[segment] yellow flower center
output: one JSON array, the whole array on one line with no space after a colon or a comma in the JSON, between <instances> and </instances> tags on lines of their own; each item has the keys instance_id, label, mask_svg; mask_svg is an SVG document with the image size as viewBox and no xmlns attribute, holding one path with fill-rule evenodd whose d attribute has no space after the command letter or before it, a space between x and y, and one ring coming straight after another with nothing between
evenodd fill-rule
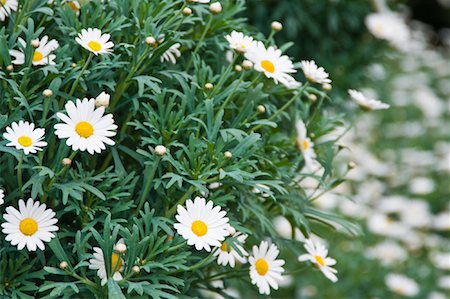
<instances>
[{"instance_id":1,"label":"yellow flower center","mask_svg":"<svg viewBox=\"0 0 450 299\"><path fill-rule=\"evenodd\" d=\"M309 143L306 139L304 140L303 141L303 149L305 150L309 147Z\"/></svg>"},{"instance_id":2,"label":"yellow flower center","mask_svg":"<svg viewBox=\"0 0 450 299\"><path fill-rule=\"evenodd\" d=\"M75 130L81 138L82 137L87 138L91 136L93 133L94 129L92 125L88 122L82 121L76 125Z\"/></svg>"},{"instance_id":3,"label":"yellow flower center","mask_svg":"<svg viewBox=\"0 0 450 299\"><path fill-rule=\"evenodd\" d=\"M268 264L264 259L261 258L256 261L255 266L256 270L259 275L263 276L267 273L269 269L269 265Z\"/></svg>"},{"instance_id":4,"label":"yellow flower center","mask_svg":"<svg viewBox=\"0 0 450 299\"><path fill-rule=\"evenodd\" d=\"M271 61L267 60L262 60L260 63L262 68L266 71L270 73L274 73L275 69L275 67L273 63Z\"/></svg>"},{"instance_id":5,"label":"yellow flower center","mask_svg":"<svg viewBox=\"0 0 450 299\"><path fill-rule=\"evenodd\" d=\"M318 264L323 267L324 265L325 267L325 263L322 257L317 255L314 257L317 263Z\"/></svg>"},{"instance_id":6,"label":"yellow flower center","mask_svg":"<svg viewBox=\"0 0 450 299\"><path fill-rule=\"evenodd\" d=\"M202 221L201 220L197 220L193 222L191 228L193 233L198 236L200 237L205 235L207 233L208 229L207 225Z\"/></svg>"},{"instance_id":7,"label":"yellow flower center","mask_svg":"<svg viewBox=\"0 0 450 299\"><path fill-rule=\"evenodd\" d=\"M111 260L111 271L113 271L117 272L121 269L123 261L122 260L117 253L112 253Z\"/></svg>"},{"instance_id":8,"label":"yellow flower center","mask_svg":"<svg viewBox=\"0 0 450 299\"><path fill-rule=\"evenodd\" d=\"M33 62L35 62L39 61L43 59L43 54L41 52L37 51L35 51L33 55Z\"/></svg>"},{"instance_id":9,"label":"yellow flower center","mask_svg":"<svg viewBox=\"0 0 450 299\"><path fill-rule=\"evenodd\" d=\"M7 4L6 3L6 0L0 0L0 1L2 4L3 5Z\"/></svg>"},{"instance_id":10,"label":"yellow flower center","mask_svg":"<svg viewBox=\"0 0 450 299\"><path fill-rule=\"evenodd\" d=\"M23 146L26 147L28 147L32 145L32 139L30 137L26 136L20 136L18 139L18 143Z\"/></svg>"},{"instance_id":11,"label":"yellow flower center","mask_svg":"<svg viewBox=\"0 0 450 299\"><path fill-rule=\"evenodd\" d=\"M102 50L102 46L99 42L95 41L90 41L88 44L88 46L90 49L94 51L98 51Z\"/></svg>"},{"instance_id":12,"label":"yellow flower center","mask_svg":"<svg viewBox=\"0 0 450 299\"><path fill-rule=\"evenodd\" d=\"M34 219L30 218L25 218L20 222L19 227L19 229L23 234L27 236L31 236L35 234L37 232L38 228L38 224Z\"/></svg>"},{"instance_id":13,"label":"yellow flower center","mask_svg":"<svg viewBox=\"0 0 450 299\"><path fill-rule=\"evenodd\" d=\"M231 247L228 247L227 243L225 242L223 242L220 248L222 251L230 253L228 252L231 252Z\"/></svg>"},{"instance_id":14,"label":"yellow flower center","mask_svg":"<svg viewBox=\"0 0 450 299\"><path fill-rule=\"evenodd\" d=\"M67 5L74 11L77 12L80 10L78 6L76 5L74 1L70 1L68 3L67 1Z\"/></svg>"}]
</instances>

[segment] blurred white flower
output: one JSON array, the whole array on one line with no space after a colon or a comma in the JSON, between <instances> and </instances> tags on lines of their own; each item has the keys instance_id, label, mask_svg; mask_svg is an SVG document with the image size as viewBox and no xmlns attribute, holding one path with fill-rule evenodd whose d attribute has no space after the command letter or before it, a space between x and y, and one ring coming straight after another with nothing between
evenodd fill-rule
<instances>
[{"instance_id":1,"label":"blurred white flower","mask_svg":"<svg viewBox=\"0 0 450 299\"><path fill-rule=\"evenodd\" d=\"M176 64L177 60L181 55L181 52L179 51L180 45L181 47L180 43L176 43L173 45L164 52L160 58L161 63L165 61L169 61L173 64Z\"/></svg>"},{"instance_id":2,"label":"blurred white flower","mask_svg":"<svg viewBox=\"0 0 450 299\"><path fill-rule=\"evenodd\" d=\"M386 276L385 281L386 284L389 289L395 293L404 296L408 297L412 297L416 296L419 292L419 287L417 283L412 279L400 274L396 274L392 273Z\"/></svg>"},{"instance_id":3,"label":"blurred white flower","mask_svg":"<svg viewBox=\"0 0 450 299\"><path fill-rule=\"evenodd\" d=\"M440 277L438 281L438 286L441 288L450 290L450 275L446 275L441 277Z\"/></svg>"},{"instance_id":4,"label":"blurred white flower","mask_svg":"<svg viewBox=\"0 0 450 299\"><path fill-rule=\"evenodd\" d=\"M429 257L435 267L441 269L446 270L450 270L450 252L431 252L429 255Z\"/></svg>"},{"instance_id":5,"label":"blurred white flower","mask_svg":"<svg viewBox=\"0 0 450 299\"><path fill-rule=\"evenodd\" d=\"M402 262L408 258L408 252L401 246L398 243L391 240L387 240L380 243L373 247L368 248L366 254L367 257L379 260L384 266L389 266L398 263Z\"/></svg>"},{"instance_id":6,"label":"blurred white flower","mask_svg":"<svg viewBox=\"0 0 450 299\"><path fill-rule=\"evenodd\" d=\"M18 0L1 0L0 3L0 21L4 21L5 20L7 16L11 15L12 11L17 11L18 5Z\"/></svg>"},{"instance_id":7,"label":"blurred white flower","mask_svg":"<svg viewBox=\"0 0 450 299\"><path fill-rule=\"evenodd\" d=\"M387 109L391 106L380 101L367 97L361 92L357 91L358 90L349 89L348 92L352 99L364 110L376 110Z\"/></svg>"},{"instance_id":8,"label":"blurred white flower","mask_svg":"<svg viewBox=\"0 0 450 299\"><path fill-rule=\"evenodd\" d=\"M373 13L368 15L365 20L366 25L369 30L375 37L389 41L393 46L399 49L405 49L408 45L411 36L410 31L403 18L395 13L389 12L383 12L381 13Z\"/></svg>"}]
</instances>

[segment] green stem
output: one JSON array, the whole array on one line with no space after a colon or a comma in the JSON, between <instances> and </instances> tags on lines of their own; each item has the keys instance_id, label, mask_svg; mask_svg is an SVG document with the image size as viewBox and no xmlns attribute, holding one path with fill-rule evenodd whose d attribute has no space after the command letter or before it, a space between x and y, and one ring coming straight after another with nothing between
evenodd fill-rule
<instances>
[{"instance_id":1,"label":"green stem","mask_svg":"<svg viewBox=\"0 0 450 299\"><path fill-rule=\"evenodd\" d=\"M157 155L155 160L151 167L146 167L146 170L150 170L150 173L146 181L140 200L137 208L135 211L135 215L137 215L142 208L151 189L152 184L155 173L161 159L161 158L162 157Z\"/></svg>"},{"instance_id":2,"label":"green stem","mask_svg":"<svg viewBox=\"0 0 450 299\"><path fill-rule=\"evenodd\" d=\"M178 200L175 205L166 212L165 215L166 218L170 218L175 212L178 206L184 204L187 199L192 195L196 188L192 185L185 194L185 195Z\"/></svg>"},{"instance_id":3,"label":"green stem","mask_svg":"<svg viewBox=\"0 0 450 299\"><path fill-rule=\"evenodd\" d=\"M227 105L238 88L242 82L245 74L243 71L242 73L237 83L238 84L234 84L234 88L233 89L221 106L220 109L220 110L225 109Z\"/></svg>"},{"instance_id":4,"label":"green stem","mask_svg":"<svg viewBox=\"0 0 450 299\"><path fill-rule=\"evenodd\" d=\"M197 45L193 52L186 68L186 70L189 70L192 64L193 60L195 56L199 50L204 39L205 39L206 35L210 28L212 24L213 19L213 15L211 14L208 21L207 25L206 25L202 34L200 40L197 41Z\"/></svg>"},{"instance_id":5,"label":"green stem","mask_svg":"<svg viewBox=\"0 0 450 299\"><path fill-rule=\"evenodd\" d=\"M23 195L22 186L23 186L22 169L22 165L24 157L24 154L22 150L21 152L18 163L17 170L17 176L19 191L21 196Z\"/></svg>"},{"instance_id":6,"label":"green stem","mask_svg":"<svg viewBox=\"0 0 450 299\"><path fill-rule=\"evenodd\" d=\"M41 203L45 203L49 193L52 187L56 181L58 177L59 177L65 173L66 171L70 166L71 165L64 165L64 166L59 172L55 174L53 178L52 178L47 186L46 191L43 196L41 201L43 202ZM77 153L77 151L74 151L69 157L70 160L73 160Z\"/></svg>"},{"instance_id":7,"label":"green stem","mask_svg":"<svg viewBox=\"0 0 450 299\"><path fill-rule=\"evenodd\" d=\"M72 86L71 90L69 91L68 95L70 98L73 94L83 74L87 68L92 59L94 54L91 52L88 57L83 67L75 81L73 85Z\"/></svg>"}]
</instances>

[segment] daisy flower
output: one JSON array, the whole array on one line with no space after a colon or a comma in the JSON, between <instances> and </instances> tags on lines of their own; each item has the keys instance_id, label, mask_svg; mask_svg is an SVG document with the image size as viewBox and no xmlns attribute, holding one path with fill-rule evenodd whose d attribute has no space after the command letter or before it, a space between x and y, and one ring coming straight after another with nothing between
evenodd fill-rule
<instances>
[{"instance_id":1,"label":"daisy flower","mask_svg":"<svg viewBox=\"0 0 450 299\"><path fill-rule=\"evenodd\" d=\"M310 170L314 169L314 167L317 163L315 159L316 159L316 154L314 151L314 144L308 136L307 138L307 130L305 125L303 121L302 120L298 120L296 124L297 136L297 145L299 149L303 155L306 169Z\"/></svg>"},{"instance_id":2,"label":"daisy flower","mask_svg":"<svg viewBox=\"0 0 450 299\"><path fill-rule=\"evenodd\" d=\"M321 84L328 83L328 84L332 82L329 78L329 74L325 71L323 67L318 67L315 62L316 61L310 60L312 61L301 61L301 67L304 73L304 74L308 81Z\"/></svg>"},{"instance_id":3,"label":"daisy flower","mask_svg":"<svg viewBox=\"0 0 450 299\"><path fill-rule=\"evenodd\" d=\"M250 276L252 284L257 285L260 294L270 294L270 287L276 290L278 289L278 283L283 280L281 273L285 272L282 267L285 263L285 261L280 259L276 259L279 253L277 246L273 244L269 245L268 241L262 241L259 247L255 245L253 247L253 255L249 257L250 269Z\"/></svg>"},{"instance_id":4,"label":"daisy flower","mask_svg":"<svg viewBox=\"0 0 450 299\"><path fill-rule=\"evenodd\" d=\"M374 110L378 110L387 109L391 106L380 101L367 97L361 92L357 91L358 90L349 89L348 92L351 97L361 108L362 109L367 111Z\"/></svg>"},{"instance_id":5,"label":"daisy flower","mask_svg":"<svg viewBox=\"0 0 450 299\"><path fill-rule=\"evenodd\" d=\"M88 50L96 55L108 53L112 52L112 47L114 46L113 42L109 41L111 35L107 34L102 34L101 30L94 28L90 28L86 29L82 29L81 33L79 33L77 39L76 37L76 42Z\"/></svg>"},{"instance_id":6,"label":"daisy flower","mask_svg":"<svg viewBox=\"0 0 450 299\"><path fill-rule=\"evenodd\" d=\"M12 11L17 11L18 5L18 0L0 0L0 21L4 21L8 15L10 15Z\"/></svg>"},{"instance_id":7,"label":"daisy flower","mask_svg":"<svg viewBox=\"0 0 450 299\"><path fill-rule=\"evenodd\" d=\"M338 279L335 273L337 273L337 270L331 267L336 264L336 260L329 257L327 257L328 251L325 246L319 243L314 243L311 239L306 239L304 246L308 253L302 255L297 258L301 262L305 261L309 261L315 264L319 269L327 278L333 282L336 282Z\"/></svg>"},{"instance_id":8,"label":"daisy flower","mask_svg":"<svg viewBox=\"0 0 450 299\"><path fill-rule=\"evenodd\" d=\"M232 31L231 34L225 36L225 39L229 42L229 46L233 49L241 53L244 53L253 48L256 42L254 41L252 37L244 35L242 32Z\"/></svg>"},{"instance_id":9,"label":"daisy flower","mask_svg":"<svg viewBox=\"0 0 450 299\"><path fill-rule=\"evenodd\" d=\"M95 99L88 99L86 98L82 101L77 98L76 103L70 101L65 105L66 111L68 115L58 112L57 117L65 123L55 124L55 134L61 139L68 138L66 144L74 150L87 151L92 155L106 149L105 144L112 145L116 144L113 140L109 138L115 136L117 127L114 123L112 114L104 115L105 107L95 108Z\"/></svg>"},{"instance_id":10,"label":"daisy flower","mask_svg":"<svg viewBox=\"0 0 450 299\"><path fill-rule=\"evenodd\" d=\"M95 257L89 260L89 269L93 270L97 270L97 274L101 281L102 286L106 284L108 279L104 256L102 249L98 247L93 247L94 252L93 255ZM113 252L111 255L111 272L115 271L112 277L115 281L119 281L123 279L121 272L124 270L124 265L125 263L118 253ZM120 239L115 246L116 248L118 244L124 244L123 239Z\"/></svg>"},{"instance_id":11,"label":"daisy flower","mask_svg":"<svg viewBox=\"0 0 450 299\"><path fill-rule=\"evenodd\" d=\"M0 204L1 206L4 202L4 196L5 198L4 190L2 189L0 189Z\"/></svg>"},{"instance_id":12,"label":"daisy flower","mask_svg":"<svg viewBox=\"0 0 450 299\"><path fill-rule=\"evenodd\" d=\"M258 41L245 53L245 57L248 59L254 64L254 68L258 71L264 73L266 77L271 78L277 83L280 82L288 87L291 87L291 82L296 80L289 74L296 72L292 62L287 55L282 55L282 51L271 46L267 50L262 42Z\"/></svg>"},{"instance_id":13,"label":"daisy flower","mask_svg":"<svg viewBox=\"0 0 450 299\"><path fill-rule=\"evenodd\" d=\"M66 3L70 8L72 10L76 13L77 17L80 13L80 9L81 5L80 5L79 1L67 1Z\"/></svg>"},{"instance_id":14,"label":"daisy flower","mask_svg":"<svg viewBox=\"0 0 450 299\"><path fill-rule=\"evenodd\" d=\"M393 292L402 296L409 297L414 297L420 292L419 287L415 280L400 274L391 273L386 276L385 281L387 287Z\"/></svg>"},{"instance_id":15,"label":"daisy flower","mask_svg":"<svg viewBox=\"0 0 450 299\"><path fill-rule=\"evenodd\" d=\"M160 58L161 63L165 62L163 61L169 61L173 63L171 64L176 64L176 59L181 56L181 52L179 51L180 45L181 47L180 43L176 43L173 45L164 52Z\"/></svg>"},{"instance_id":16,"label":"daisy flower","mask_svg":"<svg viewBox=\"0 0 450 299\"><path fill-rule=\"evenodd\" d=\"M225 217L226 212L221 210L221 206L213 206L213 202L211 201L206 202L205 198L200 197L196 197L194 201L190 200L186 201L186 208L178 204L176 219L180 222L173 225L178 233L186 240L188 245L194 245L197 250L205 249L207 252L211 251L211 246L216 247L220 247L223 240L230 234L228 230L229 225L228 224L229 219Z\"/></svg>"},{"instance_id":17,"label":"daisy flower","mask_svg":"<svg viewBox=\"0 0 450 299\"><path fill-rule=\"evenodd\" d=\"M411 33L403 18L397 14L390 12L385 12L381 13L373 13L368 15L365 19L365 23L369 31L377 38L386 40L392 44L395 47L402 49L406 47L409 43L411 38Z\"/></svg>"},{"instance_id":18,"label":"daisy flower","mask_svg":"<svg viewBox=\"0 0 450 299\"><path fill-rule=\"evenodd\" d=\"M49 42L48 36L44 36L41 40L37 39L39 45L34 51L32 60L32 64L36 66L37 65L45 65L49 64L51 65L55 65L54 59L56 58L56 55L50 53L55 50L60 46L56 40L50 40ZM13 64L20 65L24 64L25 60L25 53L21 50L19 51L14 49L9 51L11 56L15 58L12 62ZM20 37L18 40L24 50L27 43Z\"/></svg>"},{"instance_id":19,"label":"daisy flower","mask_svg":"<svg viewBox=\"0 0 450 299\"><path fill-rule=\"evenodd\" d=\"M217 263L220 265L226 266L228 263L234 269L236 259L239 263L246 263L248 254L242 246L246 242L247 235L238 232L234 236L238 242L234 244L238 248L242 255L241 255L235 250L226 242L222 242L220 249L213 254L218 257Z\"/></svg>"},{"instance_id":20,"label":"daisy flower","mask_svg":"<svg viewBox=\"0 0 450 299\"><path fill-rule=\"evenodd\" d=\"M55 213L52 209L46 209L46 204L40 204L39 201L34 202L34 200L30 198L25 205L25 200L20 199L18 203L20 209L18 210L11 206L6 208L6 214L3 214L3 218L7 221L1 224L3 229L2 232L7 235L5 239L6 241L10 241L11 245L16 246L18 250L22 250L26 246L29 251L36 251L37 247L42 250L46 249L43 242L48 242L56 236L52 233L58 230L57 226L54 225L59 221L55 218L54 219Z\"/></svg>"},{"instance_id":21,"label":"daisy flower","mask_svg":"<svg viewBox=\"0 0 450 299\"><path fill-rule=\"evenodd\" d=\"M38 151L41 151L43 147L47 145L48 142L42 141L45 133L45 129L41 128L35 128L35 125L26 121L21 120L19 123L13 122L10 127L6 127L6 133L2 134L4 138L11 141L5 145L9 146L13 146L19 150L23 150L24 154L27 155L30 153L34 154Z\"/></svg>"}]
</instances>

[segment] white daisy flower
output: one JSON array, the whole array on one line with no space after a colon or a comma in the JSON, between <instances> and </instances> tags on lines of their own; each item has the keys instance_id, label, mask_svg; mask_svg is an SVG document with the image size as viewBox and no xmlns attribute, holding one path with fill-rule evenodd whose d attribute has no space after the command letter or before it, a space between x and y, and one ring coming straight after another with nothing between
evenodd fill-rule
<instances>
[{"instance_id":1,"label":"white daisy flower","mask_svg":"<svg viewBox=\"0 0 450 299\"><path fill-rule=\"evenodd\" d=\"M250 50L254 47L256 43L253 39L252 37L244 35L242 32L232 31L231 34L225 36L225 39L228 41L231 48L241 53L244 53Z\"/></svg>"},{"instance_id":2,"label":"white daisy flower","mask_svg":"<svg viewBox=\"0 0 450 299\"><path fill-rule=\"evenodd\" d=\"M329 78L329 74L325 71L323 67L318 67L313 59L310 61L301 61L301 67L307 80L311 82L322 84L326 83L330 84L332 82Z\"/></svg>"},{"instance_id":3,"label":"white daisy flower","mask_svg":"<svg viewBox=\"0 0 450 299\"><path fill-rule=\"evenodd\" d=\"M24 154L27 155L30 153L34 154L38 151L41 151L43 146L44 148L47 144L47 142L43 141L45 132L45 129L41 128L35 128L35 125L26 121L21 120L19 123L13 122L10 127L6 127L6 133L2 134L4 138L11 141L5 145L9 146L13 146L19 150L23 150Z\"/></svg>"},{"instance_id":4,"label":"white daisy flower","mask_svg":"<svg viewBox=\"0 0 450 299\"><path fill-rule=\"evenodd\" d=\"M218 256L217 262L220 265L226 266L228 263L234 269L236 259L239 263L246 263L248 254L242 246L246 242L247 235L239 233L234 234L234 236L237 240L239 242L234 244L238 248L242 255L241 255L235 250L226 242L222 242L220 249L215 252L213 256Z\"/></svg>"},{"instance_id":5,"label":"white daisy flower","mask_svg":"<svg viewBox=\"0 0 450 299\"><path fill-rule=\"evenodd\" d=\"M314 144L308 136L307 138L307 130L305 125L303 121L302 120L298 120L296 124L297 138L297 145L299 149L303 155L306 169L310 171L314 169L315 165L317 165L318 164L316 160L316 154L314 151Z\"/></svg>"},{"instance_id":6,"label":"white daisy flower","mask_svg":"<svg viewBox=\"0 0 450 299\"><path fill-rule=\"evenodd\" d=\"M6 17L10 15L12 11L17 11L18 5L18 0L0 0L0 21L4 21L6 18Z\"/></svg>"},{"instance_id":7,"label":"white daisy flower","mask_svg":"<svg viewBox=\"0 0 450 299\"><path fill-rule=\"evenodd\" d=\"M397 294L402 295L400 296L412 297L416 296L419 292L419 287L417 283L413 280L403 275L391 273L386 276L385 281L387 287L392 291Z\"/></svg>"},{"instance_id":8,"label":"white daisy flower","mask_svg":"<svg viewBox=\"0 0 450 299\"><path fill-rule=\"evenodd\" d=\"M282 55L282 51L271 46L267 50L262 42L258 41L245 53L245 57L251 61L254 65L255 70L259 71L264 73L266 77L271 78L278 84L278 81L289 88L295 79L289 74L296 72L292 62L287 55Z\"/></svg>"},{"instance_id":9,"label":"white daisy flower","mask_svg":"<svg viewBox=\"0 0 450 299\"><path fill-rule=\"evenodd\" d=\"M66 144L74 150L87 151L92 155L106 149L105 144L112 145L116 143L110 137L115 136L117 127L114 123L112 114L104 115L105 107L95 108L95 99L88 99L86 98L82 101L77 99L75 104L71 101L65 105L66 111L68 115L59 112L55 115L65 123L55 124L55 134L61 139L68 138Z\"/></svg>"},{"instance_id":10,"label":"white daisy flower","mask_svg":"<svg viewBox=\"0 0 450 299\"><path fill-rule=\"evenodd\" d=\"M189 2L196 3L200 3L205 4L210 3L210 0L188 0Z\"/></svg>"},{"instance_id":11,"label":"white daisy flower","mask_svg":"<svg viewBox=\"0 0 450 299\"><path fill-rule=\"evenodd\" d=\"M50 40L49 42L48 36L44 36L41 40L37 39L39 46L34 51L32 60L32 64L36 66L37 65L45 65L49 64L51 65L55 65L54 59L56 58L56 55L50 53L55 50L60 46L56 40ZM15 49L9 51L11 56L15 58L12 62L13 64L20 65L24 64L25 60L25 55L23 50L13 50ZM27 43L20 37L18 40L24 50Z\"/></svg>"},{"instance_id":12,"label":"white daisy flower","mask_svg":"<svg viewBox=\"0 0 450 299\"><path fill-rule=\"evenodd\" d=\"M97 270L97 274L101 281L102 286L106 284L108 279L104 256L102 249L98 247L93 247L94 252L93 255L95 257L89 260L89 269L93 270ZM118 253L113 252L111 255L111 272L115 271L112 277L115 281L119 281L123 279L121 272L124 270L125 263ZM124 244L123 239L120 239L114 247L117 247L118 244Z\"/></svg>"},{"instance_id":13,"label":"white daisy flower","mask_svg":"<svg viewBox=\"0 0 450 299\"><path fill-rule=\"evenodd\" d=\"M281 273L285 272L282 267L285 263L285 261L280 259L276 259L279 253L278 247L274 244L269 245L268 241L262 241L259 247L255 245L253 247L253 255L249 257L250 269L250 276L252 284L257 285L260 294L270 294L270 287L276 290L278 289L278 283L283 280Z\"/></svg>"},{"instance_id":14,"label":"white daisy flower","mask_svg":"<svg viewBox=\"0 0 450 299\"><path fill-rule=\"evenodd\" d=\"M194 245L197 250L205 249L207 252L211 251L211 246L216 247L220 247L223 240L230 234L228 230L228 223L229 219L225 217L226 212L221 210L221 206L213 206L213 202L211 201L206 202L205 198L197 197L193 200L187 200L186 205L186 209L182 206L178 204L176 219L180 222L173 225L178 233L186 240L188 245Z\"/></svg>"},{"instance_id":15,"label":"white daisy flower","mask_svg":"<svg viewBox=\"0 0 450 299\"><path fill-rule=\"evenodd\" d=\"M7 221L1 224L3 233L7 235L5 239L6 241L10 241L11 245L16 246L18 250L22 250L26 246L29 251L36 251L37 247L42 250L46 249L43 242L48 242L56 236L52 233L58 230L57 226L54 225L59 221L55 218L54 219L55 213L52 209L46 209L46 204L40 204L39 201L34 202L34 200L30 198L25 205L24 200L20 199L18 203L20 209L18 210L11 206L6 208L6 214L3 214L3 218Z\"/></svg>"},{"instance_id":16,"label":"white daisy flower","mask_svg":"<svg viewBox=\"0 0 450 299\"><path fill-rule=\"evenodd\" d=\"M380 101L367 97L361 92L357 91L358 90L349 89L348 92L351 97L361 108L362 109L367 111L374 110L378 110L387 109L391 106Z\"/></svg>"},{"instance_id":17,"label":"white daisy flower","mask_svg":"<svg viewBox=\"0 0 450 299\"><path fill-rule=\"evenodd\" d=\"M337 282L338 279L335 273L337 273L337 270L331 267L336 264L336 260L332 258L327 257L328 251L325 246L317 242L316 243L309 239L306 238L304 246L308 253L302 255L297 258L301 262L305 261L309 261L315 264L319 269L327 278L333 282Z\"/></svg>"},{"instance_id":18,"label":"white daisy flower","mask_svg":"<svg viewBox=\"0 0 450 299\"><path fill-rule=\"evenodd\" d=\"M4 190L2 189L0 189L0 204L1 206L4 202L4 196L5 198Z\"/></svg>"},{"instance_id":19,"label":"white daisy flower","mask_svg":"<svg viewBox=\"0 0 450 299\"><path fill-rule=\"evenodd\" d=\"M365 23L369 31L377 38L386 40L391 43L395 47L401 49L405 48L409 44L411 37L411 33L403 18L395 13L389 12L385 12L381 13L373 13L368 15L365 20Z\"/></svg>"},{"instance_id":20,"label":"white daisy flower","mask_svg":"<svg viewBox=\"0 0 450 299\"><path fill-rule=\"evenodd\" d=\"M76 1L67 1L66 3L70 8L72 10L76 13L77 17L80 13L80 10L81 6L79 2L79 1L74 0Z\"/></svg>"},{"instance_id":21,"label":"white daisy flower","mask_svg":"<svg viewBox=\"0 0 450 299\"><path fill-rule=\"evenodd\" d=\"M176 64L176 59L181 56L181 52L179 51L180 45L181 47L180 43L176 43L173 45L164 52L160 58L161 63L163 63L165 61L169 61L173 64Z\"/></svg>"},{"instance_id":22,"label":"white daisy flower","mask_svg":"<svg viewBox=\"0 0 450 299\"><path fill-rule=\"evenodd\" d=\"M108 53L112 52L112 49L114 45L113 42L109 41L110 37L110 34L102 34L101 30L94 28L90 28L86 29L82 29L81 33L79 33L76 39L77 43L96 55Z\"/></svg>"}]
</instances>

